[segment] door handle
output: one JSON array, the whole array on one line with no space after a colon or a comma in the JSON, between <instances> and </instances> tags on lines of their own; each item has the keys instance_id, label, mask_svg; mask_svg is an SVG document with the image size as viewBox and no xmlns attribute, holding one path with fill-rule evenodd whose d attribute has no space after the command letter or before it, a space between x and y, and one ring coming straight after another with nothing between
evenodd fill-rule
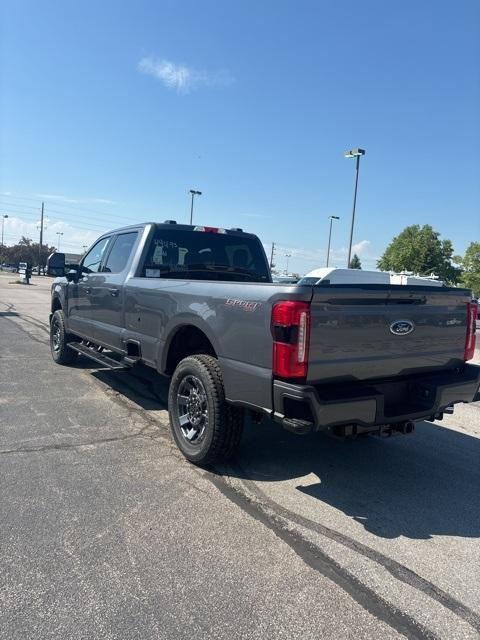
<instances>
[{"instance_id":1,"label":"door handle","mask_svg":"<svg viewBox=\"0 0 480 640\"><path fill-rule=\"evenodd\" d=\"M90 294L91 292L91 288L89 288L85 287L84 290L85 294Z\"/></svg>"},{"instance_id":2,"label":"door handle","mask_svg":"<svg viewBox=\"0 0 480 640\"><path fill-rule=\"evenodd\" d=\"M109 288L109 293L110 291L111 296L116 297L118 297L119 293L119 289L117 288Z\"/></svg>"}]
</instances>

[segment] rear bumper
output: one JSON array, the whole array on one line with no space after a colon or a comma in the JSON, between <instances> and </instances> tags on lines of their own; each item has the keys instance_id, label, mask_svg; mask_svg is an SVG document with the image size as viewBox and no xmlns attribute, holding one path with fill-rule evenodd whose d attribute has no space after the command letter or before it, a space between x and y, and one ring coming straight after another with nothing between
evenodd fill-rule
<instances>
[{"instance_id":1,"label":"rear bumper","mask_svg":"<svg viewBox=\"0 0 480 640\"><path fill-rule=\"evenodd\" d=\"M372 428L431 418L440 418L444 410L454 404L474 401L480 382L480 366L466 365L458 370L427 374L419 374L388 380L310 386L293 384L274 379L273 387L275 419L291 430L301 432L327 430L344 425L355 425L366 428ZM298 429L294 428L297 423Z\"/></svg>"}]
</instances>

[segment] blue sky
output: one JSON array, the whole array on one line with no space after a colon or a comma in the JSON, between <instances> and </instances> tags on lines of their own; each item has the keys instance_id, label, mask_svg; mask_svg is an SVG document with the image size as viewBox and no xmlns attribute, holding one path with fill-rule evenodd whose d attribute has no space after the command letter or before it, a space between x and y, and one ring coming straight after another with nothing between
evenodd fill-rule
<instances>
[{"instance_id":1,"label":"blue sky","mask_svg":"<svg viewBox=\"0 0 480 640\"><path fill-rule=\"evenodd\" d=\"M480 238L480 4L477 0L332 1L167 1L95 2L6 0L2 3L1 66L1 137L0 208L10 216L5 225L6 242L12 244L22 231L37 237L38 206L45 199L48 224L45 238L54 245L56 231L63 230L62 247L72 251L92 241L102 230L140 220L189 219L188 188L199 188L203 193L196 203L195 221L210 225L239 226L258 234L265 244L278 243L277 265L283 268L288 251L292 270L304 272L324 264L329 214L338 215L332 243L335 265L344 266L350 221L354 162L343 157L344 150L360 145L368 152L362 161L354 242L366 267L372 267L392 237L408 224L429 224L453 242L456 253L462 253L471 240Z\"/></svg>"}]
</instances>

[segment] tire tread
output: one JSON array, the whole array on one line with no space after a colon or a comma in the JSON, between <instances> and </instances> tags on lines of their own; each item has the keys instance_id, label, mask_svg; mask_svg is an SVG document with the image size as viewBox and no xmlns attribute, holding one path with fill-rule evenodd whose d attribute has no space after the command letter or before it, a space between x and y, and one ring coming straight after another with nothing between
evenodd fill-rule
<instances>
[{"instance_id":1,"label":"tire tread","mask_svg":"<svg viewBox=\"0 0 480 640\"><path fill-rule=\"evenodd\" d=\"M182 452L190 461L203 466L225 461L232 457L239 445L243 430L243 412L240 408L229 405L226 401L221 370L217 359L212 356L204 354L195 354L184 359L178 364L181 366L193 361L201 366L204 374L209 381L209 389L214 405L213 412L216 418L213 427L213 436L207 453L199 460L190 456L182 450ZM173 432L172 416L170 419Z\"/></svg>"},{"instance_id":2,"label":"tire tread","mask_svg":"<svg viewBox=\"0 0 480 640\"><path fill-rule=\"evenodd\" d=\"M62 310L56 310L52 316L51 325L51 331L54 320L60 323L62 331L62 346L59 352L54 352L52 345L52 337L50 337L50 343L52 355L53 358L56 363L62 365L69 365L76 361L79 352L77 352L67 346L68 341L75 338L66 332L65 325L64 314Z\"/></svg>"}]
</instances>

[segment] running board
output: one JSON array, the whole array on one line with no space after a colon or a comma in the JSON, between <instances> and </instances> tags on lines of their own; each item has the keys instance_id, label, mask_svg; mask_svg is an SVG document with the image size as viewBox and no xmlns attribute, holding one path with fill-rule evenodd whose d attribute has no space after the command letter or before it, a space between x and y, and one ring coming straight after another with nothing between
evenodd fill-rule
<instances>
[{"instance_id":1,"label":"running board","mask_svg":"<svg viewBox=\"0 0 480 640\"><path fill-rule=\"evenodd\" d=\"M68 347L89 358L109 369L113 370L126 369L130 368L130 365L125 365L118 361L79 342L71 342L67 344Z\"/></svg>"}]
</instances>

